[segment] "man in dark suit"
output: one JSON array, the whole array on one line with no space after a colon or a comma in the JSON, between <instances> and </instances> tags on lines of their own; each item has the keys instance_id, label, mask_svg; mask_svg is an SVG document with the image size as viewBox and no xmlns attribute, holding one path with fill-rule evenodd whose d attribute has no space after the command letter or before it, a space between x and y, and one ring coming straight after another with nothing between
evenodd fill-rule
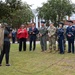
<instances>
[{"instance_id":1,"label":"man in dark suit","mask_svg":"<svg viewBox=\"0 0 75 75\"><path fill-rule=\"evenodd\" d=\"M36 41L37 35L39 32L37 28L35 27L35 23L32 23L31 27L29 28L29 32L30 44L29 50L31 51L32 49L32 41L33 43L33 52L35 50L36 46Z\"/></svg>"},{"instance_id":2,"label":"man in dark suit","mask_svg":"<svg viewBox=\"0 0 75 75\"><path fill-rule=\"evenodd\" d=\"M74 40L75 28L73 25L73 21L68 21L69 25L66 30L66 34L68 42L68 53L72 53L70 52L74 53ZM71 49L71 44L72 46L72 52Z\"/></svg>"}]
</instances>

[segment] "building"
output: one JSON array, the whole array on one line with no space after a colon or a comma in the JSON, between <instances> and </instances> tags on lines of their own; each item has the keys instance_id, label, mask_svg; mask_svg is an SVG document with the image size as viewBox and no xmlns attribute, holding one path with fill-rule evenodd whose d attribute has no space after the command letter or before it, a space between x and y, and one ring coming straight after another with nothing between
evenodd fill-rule
<instances>
[{"instance_id":1,"label":"building","mask_svg":"<svg viewBox=\"0 0 75 75\"><path fill-rule=\"evenodd\" d=\"M75 25L75 14L73 14L69 17L70 16L67 16L67 20L72 20L74 25ZM65 20L65 25L69 25L68 24Z\"/></svg>"},{"instance_id":2,"label":"building","mask_svg":"<svg viewBox=\"0 0 75 75\"><path fill-rule=\"evenodd\" d=\"M32 9L32 11L34 15L34 19L32 21L36 23L36 27L38 28L42 25L41 24L42 19L39 19L38 16L38 11L37 13L36 9ZM68 15L66 18L68 20L72 20L74 25L75 25L75 14L73 14L69 17ZM68 23L65 19L64 24L67 25L68 25Z\"/></svg>"}]
</instances>

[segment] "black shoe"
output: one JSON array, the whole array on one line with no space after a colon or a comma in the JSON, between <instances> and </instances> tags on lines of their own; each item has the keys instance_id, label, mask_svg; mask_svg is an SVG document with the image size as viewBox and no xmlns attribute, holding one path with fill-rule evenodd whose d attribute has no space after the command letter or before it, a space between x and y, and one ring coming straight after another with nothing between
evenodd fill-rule
<instances>
[{"instance_id":1,"label":"black shoe","mask_svg":"<svg viewBox=\"0 0 75 75\"><path fill-rule=\"evenodd\" d=\"M32 50L35 51L35 49Z\"/></svg>"},{"instance_id":2,"label":"black shoe","mask_svg":"<svg viewBox=\"0 0 75 75\"><path fill-rule=\"evenodd\" d=\"M52 53L52 49L51 51L48 53Z\"/></svg>"},{"instance_id":3,"label":"black shoe","mask_svg":"<svg viewBox=\"0 0 75 75\"><path fill-rule=\"evenodd\" d=\"M70 53L72 52L67 52Z\"/></svg>"},{"instance_id":4,"label":"black shoe","mask_svg":"<svg viewBox=\"0 0 75 75\"><path fill-rule=\"evenodd\" d=\"M64 52L59 52L59 54L64 54Z\"/></svg>"},{"instance_id":5,"label":"black shoe","mask_svg":"<svg viewBox=\"0 0 75 75\"><path fill-rule=\"evenodd\" d=\"M27 50L22 50L25 51Z\"/></svg>"},{"instance_id":6,"label":"black shoe","mask_svg":"<svg viewBox=\"0 0 75 75\"><path fill-rule=\"evenodd\" d=\"M32 47L31 49L28 50L31 51L32 51Z\"/></svg>"},{"instance_id":7,"label":"black shoe","mask_svg":"<svg viewBox=\"0 0 75 75\"><path fill-rule=\"evenodd\" d=\"M40 51L43 52L44 52L44 50Z\"/></svg>"},{"instance_id":8,"label":"black shoe","mask_svg":"<svg viewBox=\"0 0 75 75\"><path fill-rule=\"evenodd\" d=\"M10 64L6 64L6 66L12 66Z\"/></svg>"},{"instance_id":9,"label":"black shoe","mask_svg":"<svg viewBox=\"0 0 75 75\"><path fill-rule=\"evenodd\" d=\"M60 53L63 54L64 54L64 52Z\"/></svg>"},{"instance_id":10,"label":"black shoe","mask_svg":"<svg viewBox=\"0 0 75 75\"><path fill-rule=\"evenodd\" d=\"M74 52L71 53L74 54Z\"/></svg>"}]
</instances>

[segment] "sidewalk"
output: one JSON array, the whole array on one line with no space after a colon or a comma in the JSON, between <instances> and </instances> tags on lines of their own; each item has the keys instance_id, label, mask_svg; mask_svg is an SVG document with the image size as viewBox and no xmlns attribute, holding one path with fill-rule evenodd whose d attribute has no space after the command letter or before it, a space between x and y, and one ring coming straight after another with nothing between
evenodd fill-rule
<instances>
[{"instance_id":1,"label":"sidewalk","mask_svg":"<svg viewBox=\"0 0 75 75\"><path fill-rule=\"evenodd\" d=\"M40 44L40 41L36 41L36 44ZM29 41L25 42L28 44L29 44ZM16 41L15 44L18 44ZM48 44L49 44L48 40L47 43ZM68 44L67 40L66 43L67 44ZM57 45L57 40L56 43ZM12 42L11 43L12 45Z\"/></svg>"}]
</instances>

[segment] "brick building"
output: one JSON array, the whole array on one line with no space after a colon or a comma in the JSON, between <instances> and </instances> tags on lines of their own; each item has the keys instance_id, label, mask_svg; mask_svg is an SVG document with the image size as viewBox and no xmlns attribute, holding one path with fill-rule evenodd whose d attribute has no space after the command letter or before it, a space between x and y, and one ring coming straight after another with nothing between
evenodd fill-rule
<instances>
[{"instance_id":1,"label":"brick building","mask_svg":"<svg viewBox=\"0 0 75 75\"><path fill-rule=\"evenodd\" d=\"M67 20L72 20L74 25L75 25L75 14L73 14L69 17L67 17ZM68 23L69 22L65 21L65 25L68 25Z\"/></svg>"}]
</instances>

